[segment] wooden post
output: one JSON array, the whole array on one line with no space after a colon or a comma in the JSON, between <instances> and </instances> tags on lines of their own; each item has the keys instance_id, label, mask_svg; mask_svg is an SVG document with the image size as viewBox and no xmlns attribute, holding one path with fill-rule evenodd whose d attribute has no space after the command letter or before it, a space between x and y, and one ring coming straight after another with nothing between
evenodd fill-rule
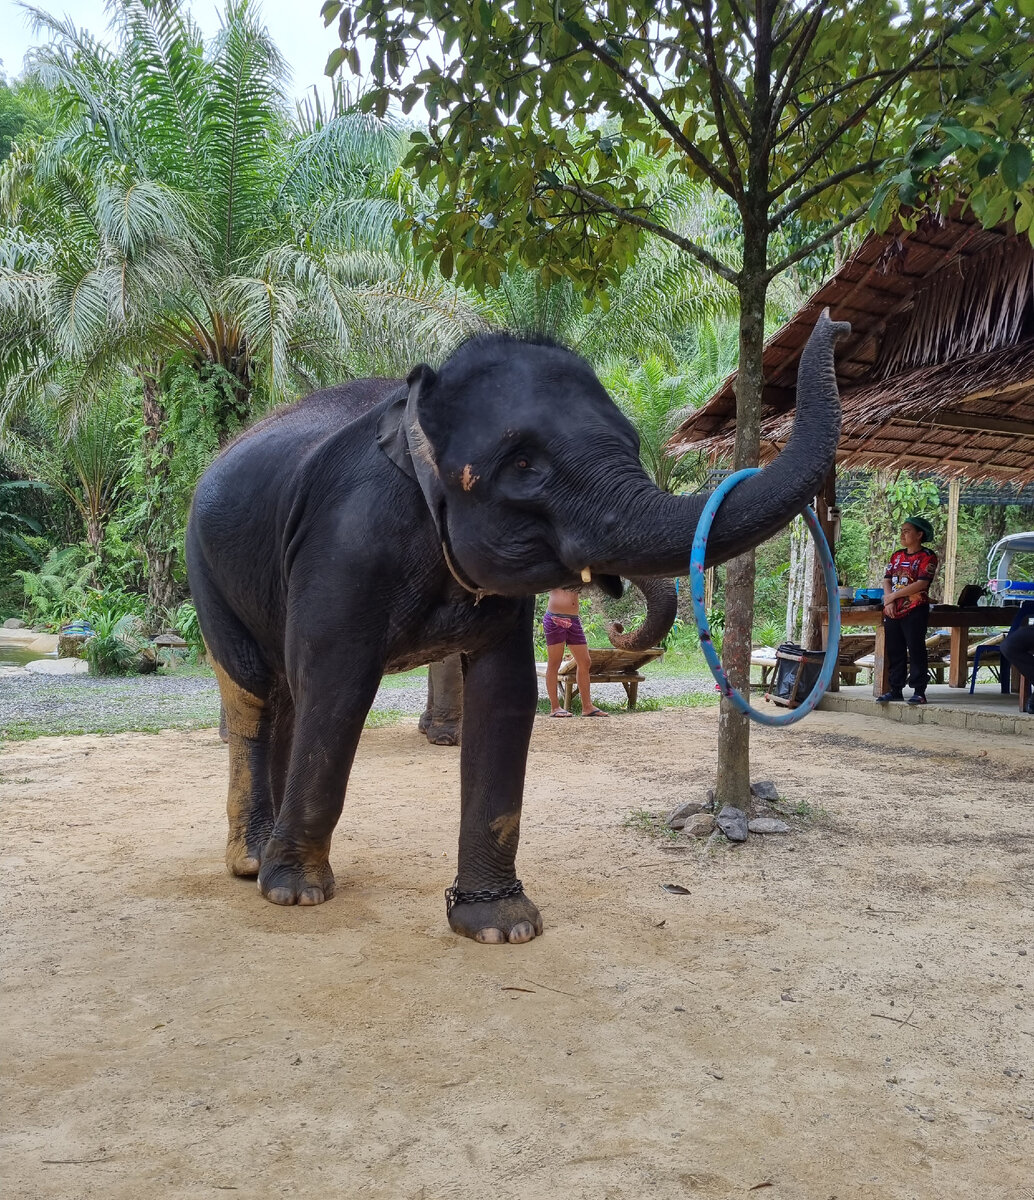
<instances>
[{"instance_id":1,"label":"wooden post","mask_svg":"<svg viewBox=\"0 0 1034 1200\"><path fill-rule=\"evenodd\" d=\"M818 609L824 604L839 604L839 596L827 597L819 554L814 554L810 606L805 613L803 644L806 649L821 649L822 638L821 631L822 617ZM818 521L829 543L831 551L835 551L836 474L834 465L825 479L815 500L815 509Z\"/></svg>"},{"instance_id":2,"label":"wooden post","mask_svg":"<svg viewBox=\"0 0 1034 1200\"><path fill-rule=\"evenodd\" d=\"M715 567L710 567L705 570L705 586L704 601L705 611L710 614L714 601L715 579Z\"/></svg>"},{"instance_id":3,"label":"wooden post","mask_svg":"<svg viewBox=\"0 0 1034 1200\"><path fill-rule=\"evenodd\" d=\"M958 536L958 521L960 490L960 479L956 477L949 481L948 513L944 557L944 566L942 596L942 602L949 604L956 603L956 567Z\"/></svg>"}]
</instances>

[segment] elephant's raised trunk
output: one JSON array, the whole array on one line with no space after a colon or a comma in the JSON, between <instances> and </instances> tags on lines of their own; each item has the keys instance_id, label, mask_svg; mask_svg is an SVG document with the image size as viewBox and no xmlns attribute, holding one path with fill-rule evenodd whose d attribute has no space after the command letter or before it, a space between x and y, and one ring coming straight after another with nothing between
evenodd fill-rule
<instances>
[{"instance_id":1,"label":"elephant's raised trunk","mask_svg":"<svg viewBox=\"0 0 1034 1200\"><path fill-rule=\"evenodd\" d=\"M821 315L802 354L798 377L796 413L792 434L781 454L761 473L738 484L720 506L708 540L707 565L721 562L755 547L778 531L809 503L833 465L840 431L840 405L834 370L834 346L838 337L850 331L848 323L832 322L825 310ZM568 547L564 559L587 563L595 574L626 575L686 575L694 531L707 496L675 497L649 484L632 496L624 493L614 507L620 514L621 534L615 538L614 523L600 535L599 546Z\"/></svg>"},{"instance_id":2,"label":"elephant's raised trunk","mask_svg":"<svg viewBox=\"0 0 1034 1200\"><path fill-rule=\"evenodd\" d=\"M647 604L647 615L635 631L626 632L620 622L610 622L607 627L608 640L617 648L632 651L646 650L656 646L669 633L677 614L677 594L673 581L665 578L637 577L629 581L644 594Z\"/></svg>"}]
</instances>

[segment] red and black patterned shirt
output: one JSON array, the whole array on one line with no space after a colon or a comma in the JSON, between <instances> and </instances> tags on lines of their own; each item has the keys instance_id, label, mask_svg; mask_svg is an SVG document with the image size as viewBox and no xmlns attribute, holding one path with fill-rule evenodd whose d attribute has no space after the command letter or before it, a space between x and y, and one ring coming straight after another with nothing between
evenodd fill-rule
<instances>
[{"instance_id":1,"label":"red and black patterned shirt","mask_svg":"<svg viewBox=\"0 0 1034 1200\"><path fill-rule=\"evenodd\" d=\"M900 549L894 553L885 573L885 578L890 580L892 588L902 588L920 580L933 581L938 563L938 557L934 551L921 547L912 555L906 549ZM929 604L928 590L893 599L894 610L893 617L898 618L921 606Z\"/></svg>"}]
</instances>

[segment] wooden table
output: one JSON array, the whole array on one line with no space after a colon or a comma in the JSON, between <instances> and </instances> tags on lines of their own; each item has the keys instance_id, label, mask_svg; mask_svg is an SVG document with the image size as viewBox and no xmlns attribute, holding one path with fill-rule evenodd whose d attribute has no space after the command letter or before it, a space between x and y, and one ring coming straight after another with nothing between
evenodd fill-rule
<instances>
[{"instance_id":1,"label":"wooden table","mask_svg":"<svg viewBox=\"0 0 1034 1200\"><path fill-rule=\"evenodd\" d=\"M1010 628L1016 615L1016 607L991 607L964 609L931 604L929 626L931 630L947 627L950 636L948 682L950 687L965 688L968 683L968 631L973 627ZM889 690L889 666L886 660L881 605L854 605L841 607L841 626L864 626L874 628L876 635L873 678L873 695L878 696ZM822 622L822 648L826 647L828 636L828 616L825 606L821 606Z\"/></svg>"}]
</instances>

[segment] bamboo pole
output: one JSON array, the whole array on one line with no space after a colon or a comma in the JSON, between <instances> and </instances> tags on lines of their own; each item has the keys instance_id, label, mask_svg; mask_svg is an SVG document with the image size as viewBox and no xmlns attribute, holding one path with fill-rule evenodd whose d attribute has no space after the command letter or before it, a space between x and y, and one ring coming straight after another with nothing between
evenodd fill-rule
<instances>
[{"instance_id":1,"label":"bamboo pole","mask_svg":"<svg viewBox=\"0 0 1034 1200\"><path fill-rule=\"evenodd\" d=\"M823 605L839 604L839 596L827 597L824 578L819 555L812 552L811 584L805 606L802 630L804 647L810 649L822 649L822 614L819 608ZM829 544L831 552L836 552L836 469L834 465L825 479L816 498L815 507L817 517Z\"/></svg>"},{"instance_id":2,"label":"bamboo pole","mask_svg":"<svg viewBox=\"0 0 1034 1200\"><path fill-rule=\"evenodd\" d=\"M957 476L949 481L948 514L944 558L944 567L942 597L943 603L954 603L956 595L956 566L958 543L958 520L961 483Z\"/></svg>"}]
</instances>

